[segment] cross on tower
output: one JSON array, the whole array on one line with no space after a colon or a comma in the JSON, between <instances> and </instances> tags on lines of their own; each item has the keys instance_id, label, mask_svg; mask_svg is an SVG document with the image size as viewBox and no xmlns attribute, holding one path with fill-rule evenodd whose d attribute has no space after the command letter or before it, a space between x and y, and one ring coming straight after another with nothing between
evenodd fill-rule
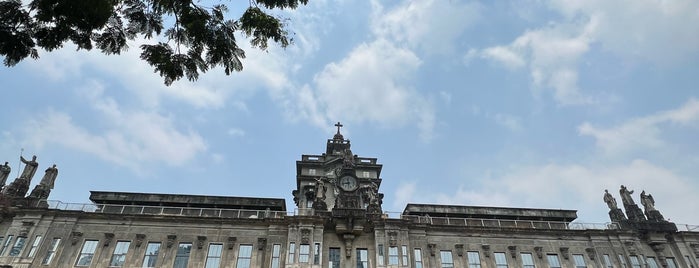
<instances>
[{"instance_id":1,"label":"cross on tower","mask_svg":"<svg viewBox=\"0 0 699 268\"><path fill-rule=\"evenodd\" d=\"M337 122L334 126L338 127L337 128L337 134L340 134L340 128L344 126L339 122Z\"/></svg>"}]
</instances>

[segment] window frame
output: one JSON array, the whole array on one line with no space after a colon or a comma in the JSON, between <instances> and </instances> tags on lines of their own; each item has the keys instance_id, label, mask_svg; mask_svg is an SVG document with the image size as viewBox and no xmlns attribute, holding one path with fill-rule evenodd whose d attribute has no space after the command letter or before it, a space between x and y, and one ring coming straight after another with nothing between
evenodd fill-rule
<instances>
[{"instance_id":1,"label":"window frame","mask_svg":"<svg viewBox=\"0 0 699 268\"><path fill-rule=\"evenodd\" d=\"M7 256L14 257L20 256L24 248L25 242L26 244L27 237L23 236L18 236L15 240L15 242L11 248Z\"/></svg>"},{"instance_id":2,"label":"window frame","mask_svg":"<svg viewBox=\"0 0 699 268\"><path fill-rule=\"evenodd\" d=\"M508 266L507 260L507 256L505 252L494 252L494 256L495 266L497 268L507 268ZM504 262L504 263L502 262L503 260Z\"/></svg>"},{"instance_id":3,"label":"window frame","mask_svg":"<svg viewBox=\"0 0 699 268\"><path fill-rule=\"evenodd\" d=\"M586 268L587 266L584 257L584 255L580 254L573 254L573 258L574 262L576 268Z\"/></svg>"},{"instance_id":4,"label":"window frame","mask_svg":"<svg viewBox=\"0 0 699 268\"><path fill-rule=\"evenodd\" d=\"M468 267L471 268L481 268L481 262L480 255L479 251L467 251ZM474 257L476 258L471 258ZM476 260L478 261L473 261Z\"/></svg>"},{"instance_id":5,"label":"window frame","mask_svg":"<svg viewBox=\"0 0 699 268\"><path fill-rule=\"evenodd\" d=\"M522 268L535 268L536 266L533 256L533 254L529 252L520 252L520 256L522 265ZM525 263L526 260L530 261L532 263ZM526 259L525 257L526 255Z\"/></svg>"},{"instance_id":6,"label":"window frame","mask_svg":"<svg viewBox=\"0 0 699 268\"><path fill-rule=\"evenodd\" d=\"M401 265L404 266L408 266L409 262L408 249L407 245L402 245L401 248Z\"/></svg>"},{"instance_id":7,"label":"window frame","mask_svg":"<svg viewBox=\"0 0 699 268\"><path fill-rule=\"evenodd\" d=\"M33 242L27 255L28 258L32 258L35 256L38 249L41 244L43 237L42 235L36 235Z\"/></svg>"},{"instance_id":8,"label":"window frame","mask_svg":"<svg viewBox=\"0 0 699 268\"><path fill-rule=\"evenodd\" d=\"M413 268L423 268L423 265L421 248L414 248L413 251L413 259L415 263L415 267Z\"/></svg>"},{"instance_id":9,"label":"window frame","mask_svg":"<svg viewBox=\"0 0 699 268\"><path fill-rule=\"evenodd\" d=\"M313 264L315 265L319 265L320 263L322 250L321 243L314 243L313 254Z\"/></svg>"},{"instance_id":10,"label":"window frame","mask_svg":"<svg viewBox=\"0 0 699 268\"><path fill-rule=\"evenodd\" d=\"M185 268L188 266L189 258L191 257L191 253L193 245L191 242L179 242L178 245L173 264L172 268ZM189 250L185 252L181 252L181 248L183 250L187 250L187 245Z\"/></svg>"},{"instance_id":11,"label":"window frame","mask_svg":"<svg viewBox=\"0 0 699 268\"><path fill-rule=\"evenodd\" d=\"M329 250L328 263L328 267L331 268L340 268L341 266L342 259L341 255L340 248L334 247L330 247ZM337 260L336 261L336 262L333 261Z\"/></svg>"},{"instance_id":12,"label":"window frame","mask_svg":"<svg viewBox=\"0 0 699 268\"><path fill-rule=\"evenodd\" d=\"M253 252L253 245L251 244L241 244L240 246L239 244L238 254L236 262L236 268L250 268L252 263L251 263ZM248 253L249 251L249 255L243 255L243 253ZM242 265L247 265L245 266L240 266ZM245 249L245 251L242 250Z\"/></svg>"},{"instance_id":13,"label":"window frame","mask_svg":"<svg viewBox=\"0 0 699 268\"><path fill-rule=\"evenodd\" d=\"M605 268L613 268L613 264L611 258L609 254L603 254L603 264Z\"/></svg>"},{"instance_id":14,"label":"window frame","mask_svg":"<svg viewBox=\"0 0 699 268\"><path fill-rule=\"evenodd\" d=\"M57 254L58 248L60 244L61 240L61 238L53 238L53 239L47 251L47 253L41 263L41 265L50 265L52 261L55 257Z\"/></svg>"},{"instance_id":15,"label":"window frame","mask_svg":"<svg viewBox=\"0 0 699 268\"><path fill-rule=\"evenodd\" d=\"M549 267L552 268L562 268L559 256L556 254L548 254L546 255L547 259L547 262ZM551 260L555 260L557 264L558 265L554 266L551 264Z\"/></svg>"},{"instance_id":16,"label":"window frame","mask_svg":"<svg viewBox=\"0 0 699 268\"><path fill-rule=\"evenodd\" d=\"M298 262L301 263L309 263L310 259L310 244L300 244L299 247L299 251Z\"/></svg>"},{"instance_id":17,"label":"window frame","mask_svg":"<svg viewBox=\"0 0 699 268\"><path fill-rule=\"evenodd\" d=\"M454 268L454 261L452 253L450 250L441 250L440 253L440 267L443 268ZM446 259L447 259L451 262L446 262L445 258Z\"/></svg>"},{"instance_id":18,"label":"window frame","mask_svg":"<svg viewBox=\"0 0 699 268\"><path fill-rule=\"evenodd\" d=\"M286 261L287 264L291 264L295 263L295 242L290 242Z\"/></svg>"},{"instance_id":19,"label":"window frame","mask_svg":"<svg viewBox=\"0 0 699 268\"><path fill-rule=\"evenodd\" d=\"M630 255L629 258L631 265L632 268L641 268L641 261L640 261L638 256L634 255Z\"/></svg>"},{"instance_id":20,"label":"window frame","mask_svg":"<svg viewBox=\"0 0 699 268\"><path fill-rule=\"evenodd\" d=\"M223 244L221 243L209 243L205 262L205 268L219 268L221 264L222 257L223 251ZM213 251L214 247L218 247L218 251ZM212 255L212 252L216 254L219 254L217 255Z\"/></svg>"},{"instance_id":21,"label":"window frame","mask_svg":"<svg viewBox=\"0 0 699 268\"><path fill-rule=\"evenodd\" d=\"M388 251L388 265L400 265L399 261L400 259L398 248L398 246L389 246Z\"/></svg>"},{"instance_id":22,"label":"window frame","mask_svg":"<svg viewBox=\"0 0 699 268\"><path fill-rule=\"evenodd\" d=\"M369 268L368 248L357 248L356 251L356 267L359 268Z\"/></svg>"},{"instance_id":23,"label":"window frame","mask_svg":"<svg viewBox=\"0 0 699 268\"><path fill-rule=\"evenodd\" d=\"M128 254L128 250L130 246L131 241L121 240L123 241L117 241L117 242L111 256L109 264L109 267L123 267L124 264L126 260L126 255ZM117 262L121 261L121 264L115 264L115 260ZM121 260L115 259L119 257L122 258ZM119 250L119 253L116 252ZM125 244L125 249L124 247Z\"/></svg>"},{"instance_id":24,"label":"window frame","mask_svg":"<svg viewBox=\"0 0 699 268\"><path fill-rule=\"evenodd\" d=\"M143 268L152 268L157 267L160 250L162 243L158 241L153 241L155 242L148 242L146 248L146 250L144 254L143 262L141 266ZM151 248L151 244L152 245L157 247L154 249L155 253L156 254L149 254L149 249ZM149 261L152 259L154 260L152 264L154 266L148 266L151 264L147 261Z\"/></svg>"},{"instance_id":25,"label":"window frame","mask_svg":"<svg viewBox=\"0 0 699 268\"><path fill-rule=\"evenodd\" d=\"M14 240L14 235L8 235L5 240L0 249L0 256L2 256L5 252L7 248L12 242L13 238Z\"/></svg>"},{"instance_id":26,"label":"window frame","mask_svg":"<svg viewBox=\"0 0 699 268\"><path fill-rule=\"evenodd\" d=\"M99 240L89 239L84 240L84 241L79 254L78 255L74 266L79 267L89 267L94 256L97 250L97 246L99 245ZM83 257L89 257L89 261L85 264L86 263L81 263L81 260L83 260ZM90 253L86 251L91 249L89 247L88 249L88 244L93 247L92 248Z\"/></svg>"},{"instance_id":27,"label":"window frame","mask_svg":"<svg viewBox=\"0 0 699 268\"><path fill-rule=\"evenodd\" d=\"M270 268L280 268L281 263L281 244L273 244L272 249L271 260L270 264Z\"/></svg>"}]
</instances>

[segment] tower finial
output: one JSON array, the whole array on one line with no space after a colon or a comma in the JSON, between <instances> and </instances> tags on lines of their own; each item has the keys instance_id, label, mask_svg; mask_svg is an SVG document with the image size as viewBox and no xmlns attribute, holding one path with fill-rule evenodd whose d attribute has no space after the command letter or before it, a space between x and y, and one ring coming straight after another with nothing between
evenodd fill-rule
<instances>
[{"instance_id":1,"label":"tower finial","mask_svg":"<svg viewBox=\"0 0 699 268\"><path fill-rule=\"evenodd\" d=\"M338 127L337 128L337 132L334 136L333 139L336 140L344 140L344 138L340 132L340 128L344 126L339 122L337 122L334 126Z\"/></svg>"}]
</instances>

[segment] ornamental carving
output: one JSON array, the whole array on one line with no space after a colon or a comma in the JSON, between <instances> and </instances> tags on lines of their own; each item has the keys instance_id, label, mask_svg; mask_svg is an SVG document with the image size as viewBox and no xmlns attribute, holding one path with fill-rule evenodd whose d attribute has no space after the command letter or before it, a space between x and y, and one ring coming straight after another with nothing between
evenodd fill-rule
<instances>
[{"instance_id":1,"label":"ornamental carving","mask_svg":"<svg viewBox=\"0 0 699 268\"><path fill-rule=\"evenodd\" d=\"M205 236L197 236L197 247L198 249L202 249L204 245L206 240L207 240L207 237Z\"/></svg>"},{"instance_id":2,"label":"ornamental carving","mask_svg":"<svg viewBox=\"0 0 699 268\"><path fill-rule=\"evenodd\" d=\"M106 247L108 247L110 245L114 238L114 233L104 233L105 239L103 246Z\"/></svg>"},{"instance_id":3,"label":"ornamental carving","mask_svg":"<svg viewBox=\"0 0 699 268\"><path fill-rule=\"evenodd\" d=\"M304 228L300 230L301 234L301 243L304 244L310 244L310 239L311 229Z\"/></svg>"},{"instance_id":4,"label":"ornamental carving","mask_svg":"<svg viewBox=\"0 0 699 268\"><path fill-rule=\"evenodd\" d=\"M394 247L397 246L397 232L395 231L388 231L387 233L389 240L389 245Z\"/></svg>"},{"instance_id":5,"label":"ornamental carving","mask_svg":"<svg viewBox=\"0 0 699 268\"><path fill-rule=\"evenodd\" d=\"M535 249L534 250L538 258L541 259L543 258L543 247L538 246L533 248Z\"/></svg>"},{"instance_id":6,"label":"ornamental carving","mask_svg":"<svg viewBox=\"0 0 699 268\"><path fill-rule=\"evenodd\" d=\"M429 245L428 243L428 248L431 256L435 256L436 252L436 244L432 243L430 243Z\"/></svg>"},{"instance_id":7,"label":"ornamental carving","mask_svg":"<svg viewBox=\"0 0 699 268\"><path fill-rule=\"evenodd\" d=\"M585 251L587 252L588 256L591 260L595 260L596 252L597 251L593 248L586 248Z\"/></svg>"},{"instance_id":8,"label":"ornamental carving","mask_svg":"<svg viewBox=\"0 0 699 268\"><path fill-rule=\"evenodd\" d=\"M455 251L459 257L463 256L464 246L463 244L455 244Z\"/></svg>"},{"instance_id":9,"label":"ornamental carving","mask_svg":"<svg viewBox=\"0 0 699 268\"><path fill-rule=\"evenodd\" d=\"M146 235L144 234L136 234L136 236L135 243L134 243L137 248L141 246L146 237Z\"/></svg>"},{"instance_id":10,"label":"ornamental carving","mask_svg":"<svg viewBox=\"0 0 699 268\"><path fill-rule=\"evenodd\" d=\"M266 248L267 238L258 238L258 239L257 243L258 241L257 247L258 245L258 250L264 250L265 246Z\"/></svg>"},{"instance_id":11,"label":"ornamental carving","mask_svg":"<svg viewBox=\"0 0 699 268\"><path fill-rule=\"evenodd\" d=\"M569 259L569 248L567 247L561 247L560 249L561 255L565 260Z\"/></svg>"},{"instance_id":12,"label":"ornamental carving","mask_svg":"<svg viewBox=\"0 0 699 268\"><path fill-rule=\"evenodd\" d=\"M237 239L237 237L228 237L226 244L227 248L227 249L232 250L235 246Z\"/></svg>"},{"instance_id":13,"label":"ornamental carving","mask_svg":"<svg viewBox=\"0 0 699 268\"><path fill-rule=\"evenodd\" d=\"M72 232L71 235L71 245L73 245L77 244L80 240L82 238L83 234L82 232Z\"/></svg>"},{"instance_id":14,"label":"ornamental carving","mask_svg":"<svg viewBox=\"0 0 699 268\"><path fill-rule=\"evenodd\" d=\"M177 237L176 235L168 235L167 237L166 246L167 248L171 248L174 244L175 241Z\"/></svg>"},{"instance_id":15,"label":"ornamental carving","mask_svg":"<svg viewBox=\"0 0 699 268\"><path fill-rule=\"evenodd\" d=\"M512 245L513 246L508 246L508 249L512 258L515 259L516 259L517 253L517 247Z\"/></svg>"},{"instance_id":16,"label":"ornamental carving","mask_svg":"<svg viewBox=\"0 0 699 268\"><path fill-rule=\"evenodd\" d=\"M490 248L491 248L489 244L484 244L480 247L482 247L483 251L485 257L489 258L490 256Z\"/></svg>"}]
</instances>

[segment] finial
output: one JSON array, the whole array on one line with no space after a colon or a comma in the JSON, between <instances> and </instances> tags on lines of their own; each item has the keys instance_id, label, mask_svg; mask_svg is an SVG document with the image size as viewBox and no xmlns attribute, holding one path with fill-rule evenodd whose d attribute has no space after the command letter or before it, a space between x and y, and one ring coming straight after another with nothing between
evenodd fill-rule
<instances>
[{"instance_id":1,"label":"finial","mask_svg":"<svg viewBox=\"0 0 699 268\"><path fill-rule=\"evenodd\" d=\"M340 134L340 128L344 126L339 122L337 122L334 126L338 127L337 128L337 134Z\"/></svg>"},{"instance_id":2,"label":"finial","mask_svg":"<svg viewBox=\"0 0 699 268\"><path fill-rule=\"evenodd\" d=\"M334 126L338 127L337 128L337 132L334 136L333 139L336 140L344 140L344 138L340 132L340 128L344 126L339 122L337 122Z\"/></svg>"}]
</instances>

